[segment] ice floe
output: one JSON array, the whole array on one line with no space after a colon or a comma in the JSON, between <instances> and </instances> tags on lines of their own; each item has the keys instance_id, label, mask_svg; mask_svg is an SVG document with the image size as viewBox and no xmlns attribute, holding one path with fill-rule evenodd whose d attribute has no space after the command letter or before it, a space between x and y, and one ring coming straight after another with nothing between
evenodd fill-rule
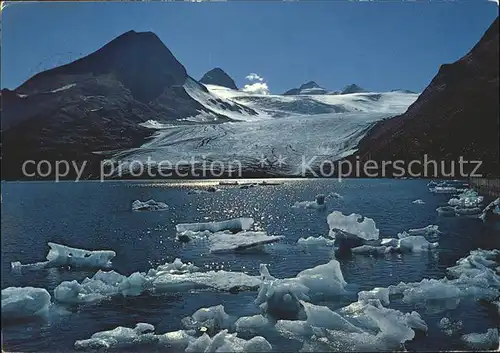
<instances>
[{"instance_id":1,"label":"ice floe","mask_svg":"<svg viewBox=\"0 0 500 353\"><path fill-rule=\"evenodd\" d=\"M499 336L498 327L493 329L488 329L486 333L472 333L461 336L462 341L465 343L468 348L475 350L489 350L496 349L499 345Z\"/></svg>"},{"instance_id":2,"label":"ice floe","mask_svg":"<svg viewBox=\"0 0 500 353\"><path fill-rule=\"evenodd\" d=\"M195 312L192 316L183 318L181 321L182 325L187 329L195 330L208 331L207 334L213 334L218 332L223 329L230 329L236 320L236 318L230 316L226 313L223 305L218 305L211 307L205 308L201 308Z\"/></svg>"},{"instance_id":3,"label":"ice floe","mask_svg":"<svg viewBox=\"0 0 500 353\"><path fill-rule=\"evenodd\" d=\"M230 232L227 231L223 232L217 232L210 235L208 239L210 251L214 253L217 252L222 252L241 251L262 246L268 244L274 243L284 238L284 236L269 236L266 232L256 231L244 231L233 234Z\"/></svg>"},{"instance_id":4,"label":"ice floe","mask_svg":"<svg viewBox=\"0 0 500 353\"><path fill-rule=\"evenodd\" d=\"M378 300L371 300L367 302L356 302L335 312L324 306L319 306L308 303L302 302L307 319L303 321L297 320L279 320L276 324L276 328L283 336L303 341L304 345L301 351L315 351L319 352L330 351L367 351L400 349L404 342L411 340L415 337L415 331L427 331L427 325L416 312L405 314L393 309L384 308Z\"/></svg>"},{"instance_id":5,"label":"ice floe","mask_svg":"<svg viewBox=\"0 0 500 353\"><path fill-rule=\"evenodd\" d=\"M212 186L209 187L205 189L193 189L188 191L188 194L208 194L221 191L221 189L218 189Z\"/></svg>"},{"instance_id":6,"label":"ice floe","mask_svg":"<svg viewBox=\"0 0 500 353\"><path fill-rule=\"evenodd\" d=\"M152 211L161 211L166 210L168 209L168 205L162 202L159 202L151 199L149 200L144 202L139 200L135 200L132 204L132 210L135 211L145 211L143 210Z\"/></svg>"},{"instance_id":7,"label":"ice floe","mask_svg":"<svg viewBox=\"0 0 500 353\"><path fill-rule=\"evenodd\" d=\"M2 296L1 307L2 319L26 319L41 316L47 313L50 305L51 297L48 291L42 288L26 287L10 287L1 290L1 298Z\"/></svg>"},{"instance_id":8,"label":"ice floe","mask_svg":"<svg viewBox=\"0 0 500 353\"><path fill-rule=\"evenodd\" d=\"M260 269L262 281L260 285L259 292L255 302L265 312L277 318L295 318L298 314L300 310L300 300L310 301L313 298L327 298L344 293L347 284L343 277L339 262L335 260L332 260L326 264L321 265L302 271L293 278L277 279L270 275L266 265L261 265Z\"/></svg>"},{"instance_id":9,"label":"ice floe","mask_svg":"<svg viewBox=\"0 0 500 353\"><path fill-rule=\"evenodd\" d=\"M332 239L326 238L322 236L318 236L320 237L314 237L302 238L302 237L298 239L297 244L300 246L310 247L329 246L334 246L334 242L336 242Z\"/></svg>"},{"instance_id":10,"label":"ice floe","mask_svg":"<svg viewBox=\"0 0 500 353\"><path fill-rule=\"evenodd\" d=\"M22 264L19 262L10 263L13 270L19 270L24 268L31 269L39 269L55 267L89 268L96 268L103 269L110 268L112 265L111 261L117 254L111 250L90 250L75 248L50 242L48 244L50 249L46 257L47 261L30 264Z\"/></svg>"},{"instance_id":11,"label":"ice floe","mask_svg":"<svg viewBox=\"0 0 500 353\"><path fill-rule=\"evenodd\" d=\"M334 238L336 244L340 250L353 248L354 247L363 245L367 241L379 239L379 231L373 219L353 213L346 216L338 211L334 211L327 216L327 222L329 226L329 237Z\"/></svg>"},{"instance_id":12,"label":"ice floe","mask_svg":"<svg viewBox=\"0 0 500 353\"><path fill-rule=\"evenodd\" d=\"M486 206L479 217L481 220L486 221L491 218L495 218L500 219L500 198L496 199Z\"/></svg>"},{"instance_id":13,"label":"ice floe","mask_svg":"<svg viewBox=\"0 0 500 353\"><path fill-rule=\"evenodd\" d=\"M423 200L419 199L412 201L413 204L425 204L425 202Z\"/></svg>"},{"instance_id":14,"label":"ice floe","mask_svg":"<svg viewBox=\"0 0 500 353\"><path fill-rule=\"evenodd\" d=\"M478 206L483 202L484 198L483 196L479 196L477 192L471 189L469 189L463 192L464 193L459 194L457 198L452 198L448 201L448 205L453 206L457 206L469 208Z\"/></svg>"},{"instance_id":15,"label":"ice floe","mask_svg":"<svg viewBox=\"0 0 500 353\"><path fill-rule=\"evenodd\" d=\"M138 323L134 328L122 327L120 326L108 331L104 331L95 333L88 339L81 340L77 340L74 345L75 349L80 350L93 350L115 348L125 348L143 343L147 343L154 342L156 339L154 333L155 329L153 325L145 323Z\"/></svg>"},{"instance_id":16,"label":"ice floe","mask_svg":"<svg viewBox=\"0 0 500 353\"><path fill-rule=\"evenodd\" d=\"M481 299L483 300L492 301L497 298L500 293L500 276L496 273L496 269L499 265L500 254L500 250L479 250L471 251L470 255L457 261L456 265L447 269L452 279L445 278L439 279L424 279L420 282L408 283L401 282L397 285L393 285L389 287L390 295L402 296L403 302L415 304L428 304L433 301L437 306L439 310L445 310L447 306L455 308L463 298L471 298L477 300Z\"/></svg>"},{"instance_id":17,"label":"ice floe","mask_svg":"<svg viewBox=\"0 0 500 353\"><path fill-rule=\"evenodd\" d=\"M236 232L244 230L249 230L252 226L254 222L254 218L237 218L228 220L216 222L194 223L177 224L176 227L177 232L186 232L184 231L198 232L209 231L214 233L226 230Z\"/></svg>"},{"instance_id":18,"label":"ice floe","mask_svg":"<svg viewBox=\"0 0 500 353\"><path fill-rule=\"evenodd\" d=\"M200 269L192 264L186 264L177 258L174 262L159 266L155 269L151 269L146 273L136 272L127 277L114 271L99 271L91 278L86 278L80 283L75 280L71 281L64 281L54 289L54 299L59 302L73 304L94 302L115 296L137 296L146 291L155 294L181 292L198 289L212 289L226 291L257 289L261 282L260 278L256 276L251 276L241 272L231 272L222 270L216 271L200 272Z\"/></svg>"},{"instance_id":19,"label":"ice floe","mask_svg":"<svg viewBox=\"0 0 500 353\"><path fill-rule=\"evenodd\" d=\"M326 196L323 194L317 194L314 201L303 201L297 202L291 207L295 208L314 209L325 209L326 207L325 200Z\"/></svg>"},{"instance_id":20,"label":"ice floe","mask_svg":"<svg viewBox=\"0 0 500 353\"><path fill-rule=\"evenodd\" d=\"M257 336L247 340L237 337L237 333L229 333L228 330L223 330L211 337L206 333L197 337L195 331L191 330L187 331L183 330L169 332L162 334L155 334L153 325L145 323L139 323L133 328L123 327L119 326L112 330L94 333L89 339L79 340L75 342L74 346L76 350L127 349L133 349L142 344L147 344L148 347L155 346L160 349L166 347L173 348L177 351L194 352L268 352L272 350L271 344L264 337Z\"/></svg>"},{"instance_id":21,"label":"ice floe","mask_svg":"<svg viewBox=\"0 0 500 353\"><path fill-rule=\"evenodd\" d=\"M450 319L447 317L443 317L439 322L438 326L446 335L451 336L455 335L461 331L463 326L463 322L460 320L454 321Z\"/></svg>"}]
</instances>

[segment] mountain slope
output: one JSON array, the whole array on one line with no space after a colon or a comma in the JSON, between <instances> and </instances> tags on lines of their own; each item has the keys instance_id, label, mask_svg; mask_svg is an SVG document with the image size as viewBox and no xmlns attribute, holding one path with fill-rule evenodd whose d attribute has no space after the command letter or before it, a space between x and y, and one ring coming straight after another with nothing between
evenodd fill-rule
<instances>
[{"instance_id":1,"label":"mountain slope","mask_svg":"<svg viewBox=\"0 0 500 353\"><path fill-rule=\"evenodd\" d=\"M483 161L481 174L499 176L499 134L498 35L498 17L469 53L455 63L442 65L438 73L417 100L404 114L378 123L360 143L358 156L363 160L372 159L377 161L412 160L423 160L424 153L431 159L448 161L446 171L450 171L450 161L458 161L461 156L468 161Z\"/></svg>"},{"instance_id":2,"label":"mountain slope","mask_svg":"<svg viewBox=\"0 0 500 353\"><path fill-rule=\"evenodd\" d=\"M294 88L289 90L284 93L284 95L318 95L327 94L328 92L327 90L319 86L316 82L312 81L303 84L298 88Z\"/></svg>"},{"instance_id":3,"label":"mountain slope","mask_svg":"<svg viewBox=\"0 0 500 353\"><path fill-rule=\"evenodd\" d=\"M140 146L152 132L142 125L151 119L160 122L189 123L193 121L222 122L248 118L258 114L254 110L232 102L227 102L211 95L205 87L189 77L185 69L156 35L150 32L129 31L118 37L95 52L71 63L35 75L13 91L2 89L2 178L13 179L22 178L21 164L26 160L88 160L94 162L104 158L94 152L105 151L108 155L118 150ZM204 96L207 101L199 101L192 96ZM205 103L213 98L213 107ZM189 83L189 93L184 86Z\"/></svg>"},{"instance_id":4,"label":"mountain slope","mask_svg":"<svg viewBox=\"0 0 500 353\"><path fill-rule=\"evenodd\" d=\"M236 90L238 89L233 79L224 71L220 68L215 68L205 73L199 82L203 84L207 84L216 85Z\"/></svg>"}]
</instances>

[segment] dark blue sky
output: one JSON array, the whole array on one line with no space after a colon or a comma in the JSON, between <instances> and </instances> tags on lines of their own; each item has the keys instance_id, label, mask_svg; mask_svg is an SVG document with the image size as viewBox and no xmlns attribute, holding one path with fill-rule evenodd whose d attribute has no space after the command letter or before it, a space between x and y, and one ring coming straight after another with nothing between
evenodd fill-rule
<instances>
[{"instance_id":1,"label":"dark blue sky","mask_svg":"<svg viewBox=\"0 0 500 353\"><path fill-rule=\"evenodd\" d=\"M495 2L478 1L431 2L364 2L314 1L287 2L167 3L141 2L119 3L114 2L90 3L22 3L9 6L3 12L2 64L1 87L15 88L35 73L70 61L94 51L123 32L130 30L155 32L187 69L190 75L198 79L211 68L220 67L230 74L240 87L249 82L244 78L250 73L256 73L263 77L273 93L279 93L312 79L328 89L339 89L350 83L356 83L365 88L378 91L402 88L420 91L429 83L441 64L455 61L471 49L498 15L498 6Z\"/></svg>"}]
</instances>

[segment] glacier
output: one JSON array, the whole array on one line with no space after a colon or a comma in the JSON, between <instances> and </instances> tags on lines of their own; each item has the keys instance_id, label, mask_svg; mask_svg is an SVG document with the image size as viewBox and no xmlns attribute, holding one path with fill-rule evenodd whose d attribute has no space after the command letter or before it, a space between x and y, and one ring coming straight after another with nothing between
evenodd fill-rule
<instances>
[{"instance_id":1,"label":"glacier","mask_svg":"<svg viewBox=\"0 0 500 353\"><path fill-rule=\"evenodd\" d=\"M283 176L300 176L304 174L304 158L312 170L318 170L324 161L335 161L355 153L359 142L373 125L380 120L403 113L417 98L418 94L391 92L356 93L343 95L311 95L291 96L250 94L222 87L207 85L208 91L204 91L188 79L184 88L189 95L210 111L229 117L232 121L215 123L216 118L201 115L174 124L170 121L149 121L143 124L154 131L153 137L139 147L115 153L111 159L119 163L123 173L127 173L127 168L134 160L166 173L174 171L173 164L184 173L198 174L209 171L215 176L213 162L222 163L228 176L239 176L236 172ZM172 164L164 165L161 161L168 161ZM192 158L196 163L188 163Z\"/></svg>"}]
</instances>

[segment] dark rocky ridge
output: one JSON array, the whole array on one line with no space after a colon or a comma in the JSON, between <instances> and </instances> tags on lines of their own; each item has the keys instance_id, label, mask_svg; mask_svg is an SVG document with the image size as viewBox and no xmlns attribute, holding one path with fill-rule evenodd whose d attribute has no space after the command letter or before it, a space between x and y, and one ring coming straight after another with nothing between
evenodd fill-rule
<instances>
[{"instance_id":1,"label":"dark rocky ridge","mask_svg":"<svg viewBox=\"0 0 500 353\"><path fill-rule=\"evenodd\" d=\"M214 68L206 73L200 80L199 82L203 84L208 84L221 86L232 89L236 90L238 89L233 79L224 71L220 68Z\"/></svg>"},{"instance_id":2,"label":"dark rocky ridge","mask_svg":"<svg viewBox=\"0 0 500 353\"><path fill-rule=\"evenodd\" d=\"M190 97L182 86L189 77L185 69L154 33L129 31L118 37L95 52L74 62L39 73L14 90L2 90L1 120L2 124L2 179L23 179L21 165L26 160L62 160L89 161L88 177L95 177L99 161L111 152L140 146L154 131L142 127L138 124L151 119L159 121L175 121L204 113L221 122L232 120L226 116L213 112ZM225 109L257 113L246 107L235 104ZM194 81L198 89L208 93L204 86ZM104 155L95 155L95 151L105 151Z\"/></svg>"},{"instance_id":3,"label":"dark rocky ridge","mask_svg":"<svg viewBox=\"0 0 500 353\"><path fill-rule=\"evenodd\" d=\"M407 162L414 160L423 160L424 154L430 159L447 161L446 174L451 170L450 161L457 162L461 156L466 160L483 162L480 173L484 175L499 177L500 173L499 168L499 87L498 54L499 26L497 18L469 53L454 63L442 65L438 73L416 101L404 114L378 123L360 142L358 153L349 160L357 157L363 160L388 161L403 160ZM467 173L473 172L469 166ZM437 176L446 176L438 172ZM416 165L413 170L419 170Z\"/></svg>"},{"instance_id":4,"label":"dark rocky ridge","mask_svg":"<svg viewBox=\"0 0 500 353\"><path fill-rule=\"evenodd\" d=\"M355 84L351 84L344 87L340 94L345 94L360 93L365 92L365 90L359 86Z\"/></svg>"},{"instance_id":5,"label":"dark rocky ridge","mask_svg":"<svg viewBox=\"0 0 500 353\"><path fill-rule=\"evenodd\" d=\"M284 95L291 95L312 94L328 94L327 90L321 87L314 81L307 81L309 82L303 84L298 88L294 88L289 90L284 93Z\"/></svg>"}]
</instances>

